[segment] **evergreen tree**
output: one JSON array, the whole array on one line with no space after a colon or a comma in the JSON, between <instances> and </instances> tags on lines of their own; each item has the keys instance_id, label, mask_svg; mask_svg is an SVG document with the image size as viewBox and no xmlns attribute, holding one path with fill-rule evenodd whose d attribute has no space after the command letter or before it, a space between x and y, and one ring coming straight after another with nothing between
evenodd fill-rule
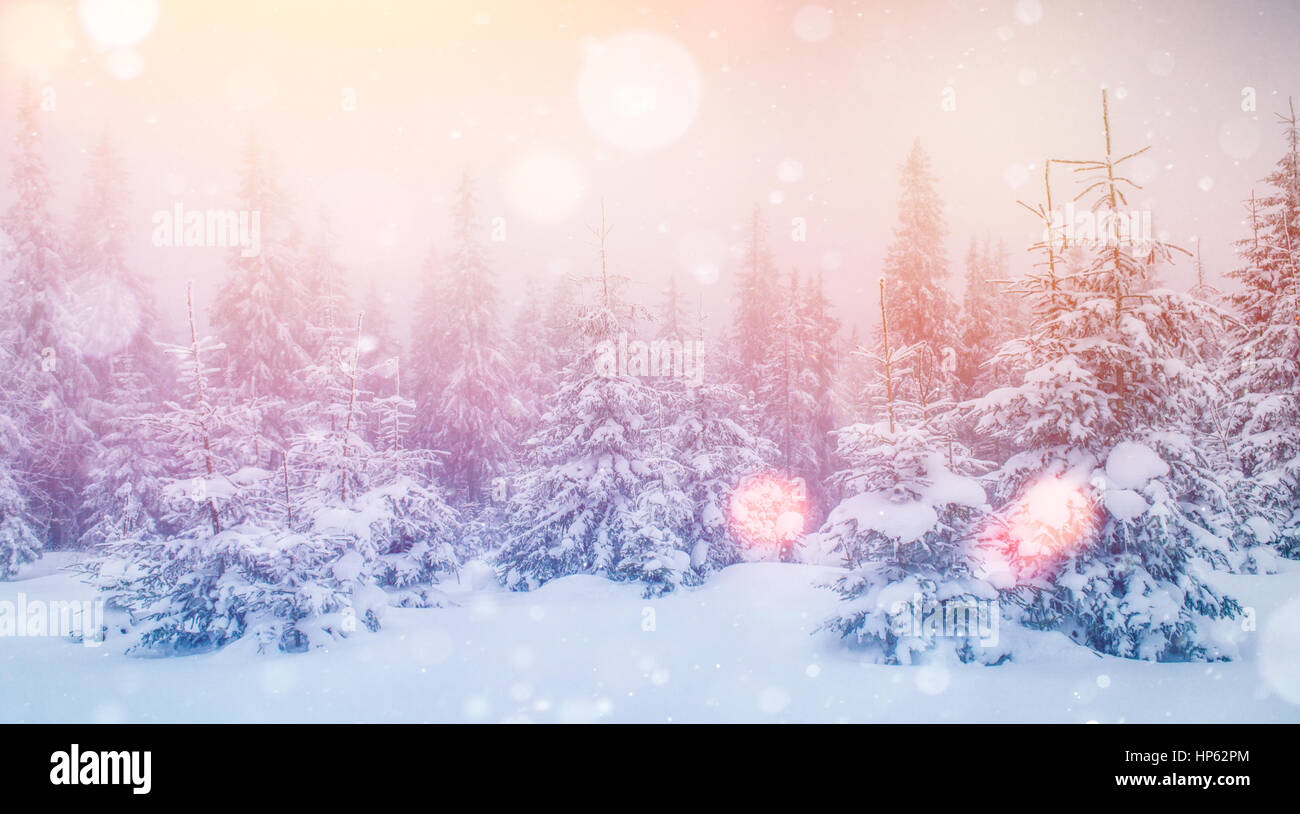
<instances>
[{"instance_id":1,"label":"evergreen tree","mask_svg":"<svg viewBox=\"0 0 1300 814\"><path fill-rule=\"evenodd\" d=\"M117 362L108 403L113 410L98 423L97 451L90 466L82 506L85 517L85 528L80 542L83 547L91 548L111 541L148 538L163 531L161 521L165 513L164 488L171 475L167 466L171 451L156 439L147 419L161 405L156 401L155 390L147 375L134 369L134 357L128 355Z\"/></svg>"},{"instance_id":2,"label":"evergreen tree","mask_svg":"<svg viewBox=\"0 0 1300 814\"><path fill-rule=\"evenodd\" d=\"M521 423L519 436L526 439L536 427L542 408L543 399L552 389L559 369L557 348L547 341L546 309L535 277L530 275L526 278L512 327L511 345L514 356L512 363L520 405L524 413ZM556 341L563 342L564 338L556 337Z\"/></svg>"},{"instance_id":3,"label":"evergreen tree","mask_svg":"<svg viewBox=\"0 0 1300 814\"><path fill-rule=\"evenodd\" d=\"M681 467L683 480L681 490L689 499L693 508L688 520L677 532L683 542L690 545L690 566L700 578L742 561L744 552L729 528L728 507L737 486L747 478L770 468L779 458L777 450L771 442L748 431L736 418L741 397L732 385L706 383L673 395L669 401L675 418L666 435L667 447Z\"/></svg>"},{"instance_id":4,"label":"evergreen tree","mask_svg":"<svg viewBox=\"0 0 1300 814\"><path fill-rule=\"evenodd\" d=\"M278 470L280 456L293 430L285 418L286 407L303 389L296 374L310 363L307 311L311 301L303 277L303 260L289 199L270 174L256 144L250 143L245 159L241 189L242 207L250 214L259 213L261 250L249 257L245 248L232 249L230 275L217 295L212 312L212 330L226 342L223 357L223 400L252 407L258 416L252 442L248 446L248 463Z\"/></svg>"},{"instance_id":5,"label":"evergreen tree","mask_svg":"<svg viewBox=\"0 0 1300 814\"><path fill-rule=\"evenodd\" d=\"M767 368L772 357L771 323L781 295L781 287L769 244L768 230L759 208L755 203L747 227L744 259L736 274L736 309L730 335L733 357L733 370L730 377L750 403L750 409L754 409L754 400L765 385L759 372Z\"/></svg>"},{"instance_id":6,"label":"evergreen tree","mask_svg":"<svg viewBox=\"0 0 1300 814\"><path fill-rule=\"evenodd\" d=\"M654 418L659 409L657 392L608 361L622 327L615 312L627 312L612 290L605 264L604 240L609 230L601 225L601 299L587 311L579 327L587 351L565 371L557 391L549 397L540 432L531 443L529 463L516 479L516 488L507 510L506 543L499 558L501 576L512 590L531 590L557 577L585 573L645 583L647 595L665 592L694 578L688 544L676 532L689 524L693 506L682 490L683 471L665 452Z\"/></svg>"},{"instance_id":7,"label":"evergreen tree","mask_svg":"<svg viewBox=\"0 0 1300 814\"><path fill-rule=\"evenodd\" d=\"M908 379L926 375L924 366L906 364L931 350L926 342L891 349L892 332L884 280L881 284L882 352L877 364L884 422L848 425L837 433L838 455L846 466L832 480L845 496L830 512L818 534L819 542L840 557L849 570L831 585L848 605L823 625L884 663L911 663L920 654L948 644L961 660L997 663L1008 657L1008 649L995 642L983 642L979 631L994 624L996 589L974 575L977 565L969 544L982 512L988 509L983 489L973 477L978 466L934 426L933 411L925 401L911 402L897 394L906 389L924 396L933 392L933 383L921 380L908 389L899 386ZM913 614L944 620L945 630L912 618ZM946 629L947 620L959 613L964 623L959 630Z\"/></svg>"},{"instance_id":8,"label":"evergreen tree","mask_svg":"<svg viewBox=\"0 0 1300 814\"><path fill-rule=\"evenodd\" d=\"M794 270L790 273L788 288L768 329L771 356L759 362L758 372L759 390L756 394L761 422L759 426L762 435L775 441L786 478L797 478L814 487L820 483L820 463L814 435L816 421L820 411L817 375L809 365L817 360L808 313L804 306L798 271Z\"/></svg>"},{"instance_id":9,"label":"evergreen tree","mask_svg":"<svg viewBox=\"0 0 1300 814\"><path fill-rule=\"evenodd\" d=\"M956 344L956 307L946 287L948 275L947 256L944 242L946 230L942 204L934 187L935 179L931 172L929 157L917 140L902 168L898 224L887 252L884 267L888 301L895 310L891 315L891 330L899 347L922 343L930 345L936 354Z\"/></svg>"},{"instance_id":10,"label":"evergreen tree","mask_svg":"<svg viewBox=\"0 0 1300 814\"><path fill-rule=\"evenodd\" d=\"M0 581L13 578L20 567L38 559L43 548L42 537L44 530L26 492L21 485L23 474L21 467L27 452L19 425L8 414L0 413ZM9 358L3 358L7 368L10 363Z\"/></svg>"},{"instance_id":11,"label":"evergreen tree","mask_svg":"<svg viewBox=\"0 0 1300 814\"><path fill-rule=\"evenodd\" d=\"M420 447L433 451L439 431L438 412L447 377L447 350L450 340L450 324L445 315L450 297L444 274L435 250L431 249L422 265L421 290L415 304L411 338L410 370L411 394L416 406L411 438Z\"/></svg>"},{"instance_id":12,"label":"evergreen tree","mask_svg":"<svg viewBox=\"0 0 1300 814\"><path fill-rule=\"evenodd\" d=\"M468 173L462 178L453 212L453 245L448 292L443 318L449 327L445 383L438 397L436 447L446 452L445 470L448 481L472 503L481 500L492 477L508 461L521 409L514 396L513 376L507 360L507 349L498 314L498 292L479 239L478 205Z\"/></svg>"},{"instance_id":13,"label":"evergreen tree","mask_svg":"<svg viewBox=\"0 0 1300 814\"><path fill-rule=\"evenodd\" d=\"M1000 282L1006 279L1005 255L1001 245L994 251L986 241L982 246L972 237L966 260L966 286L961 314L961 342L954 360L961 398L974 398L1005 382L997 381L998 368L985 366L1000 345L1013 336L1013 310L1006 304L1015 300L1005 292Z\"/></svg>"},{"instance_id":14,"label":"evergreen tree","mask_svg":"<svg viewBox=\"0 0 1300 814\"><path fill-rule=\"evenodd\" d=\"M87 353L87 365L95 376L95 394L86 400L86 417L95 437L82 503L83 527L80 544L90 547L114 538L144 536L155 532L162 513L162 484L167 475L165 448L153 440L140 418L155 411L169 394L174 376L165 356L152 339L159 321L147 281L127 265L123 241L125 210L124 176L115 150L106 135L92 153L87 194L79 214L74 256L73 306L82 337L79 344Z\"/></svg>"},{"instance_id":15,"label":"evergreen tree","mask_svg":"<svg viewBox=\"0 0 1300 814\"><path fill-rule=\"evenodd\" d=\"M834 441L831 434L837 425L835 419L838 407L834 385L840 359L838 334L840 329L839 321L832 315L830 302L825 293L823 276L819 273L804 286L799 308L805 328L803 338L805 378L814 406L809 415L808 432L812 449L811 472L814 483L822 485L834 470Z\"/></svg>"},{"instance_id":16,"label":"evergreen tree","mask_svg":"<svg viewBox=\"0 0 1300 814\"><path fill-rule=\"evenodd\" d=\"M84 362L70 307L69 285L72 273L50 214L51 188L42 148L42 129L33 95L25 91L19 102L12 170L15 200L0 222L12 245L3 258L7 267L7 289L0 315L0 330L9 363L0 382L20 443L11 445L12 465L23 474L20 498L13 503L40 517L38 528L45 544L59 547L74 544L79 536L77 510L93 435L85 416L86 401L95 393L94 375Z\"/></svg>"},{"instance_id":17,"label":"evergreen tree","mask_svg":"<svg viewBox=\"0 0 1300 814\"><path fill-rule=\"evenodd\" d=\"M1138 290L1153 263L1167 260L1170 248L1160 243L1144 245L1105 230L1102 238L1058 258L1049 234L1049 273L1031 278L1025 285L1036 318L1029 335L1004 345L999 357L1019 357L1027 369L1018 385L998 389L976 402L980 433L999 434L1018 450L990 479L1000 508L984 535L991 559L1009 582L1004 593L1023 608L1022 619L1030 624L1062 630L1078 642L1105 653L1143 659L1184 660L1227 656L1205 629L1209 620L1236 615L1238 604L1209 586L1199 575L1195 560L1224 565L1229 547L1219 521L1223 490L1191 438L1190 404L1200 397L1209 374L1203 366L1186 363L1192 348L1189 326L1223 316L1186 294L1160 289ZM1078 163L1101 223L1113 222L1125 201L1119 166L1137 153L1113 159L1103 90L1106 158Z\"/></svg>"},{"instance_id":18,"label":"evergreen tree","mask_svg":"<svg viewBox=\"0 0 1300 814\"><path fill-rule=\"evenodd\" d=\"M1233 299L1243 319L1234 335L1235 346L1224 360L1228 390L1233 398L1227 410L1225 434L1231 441L1229 456L1236 470L1234 495L1238 504L1258 509L1246 522L1250 535L1259 543L1273 543L1284 556L1300 558L1300 270L1300 131L1293 111L1282 119L1287 150L1266 180L1273 191L1250 208L1252 235L1237 244L1244 265L1233 274L1242 288Z\"/></svg>"}]
</instances>

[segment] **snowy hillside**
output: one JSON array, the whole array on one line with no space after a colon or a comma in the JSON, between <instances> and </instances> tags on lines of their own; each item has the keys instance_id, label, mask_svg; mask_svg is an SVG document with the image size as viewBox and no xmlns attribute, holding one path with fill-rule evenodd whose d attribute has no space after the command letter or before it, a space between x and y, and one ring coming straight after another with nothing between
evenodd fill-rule
<instances>
[{"instance_id":1,"label":"snowy hillside","mask_svg":"<svg viewBox=\"0 0 1300 814\"><path fill-rule=\"evenodd\" d=\"M703 586L652 600L642 600L638 587L583 575L558 579L531 593L503 592L481 570L467 569L460 584L447 586L457 606L437 609L390 609L379 633L361 631L322 650L299 655L257 654L247 638L213 654L160 659L123 656L120 634L95 648L50 638L3 640L0 659L7 686L0 696L0 722L367 722L557 721L686 722L1051 721L1300 722L1300 602L1278 609L1300 590L1300 568L1290 564L1281 575L1219 577L1258 615L1259 631L1245 637L1242 660L1225 663L1161 664L1097 656L1054 633L1036 633L1024 659L996 667L951 663L904 667L865 663L828 633L809 634L838 604L834 593L814 586L835 576L836 568L753 562L727 568ZM13 582L0 583L0 601L91 597L93 591L53 566L67 559L54 554Z\"/></svg>"}]
</instances>

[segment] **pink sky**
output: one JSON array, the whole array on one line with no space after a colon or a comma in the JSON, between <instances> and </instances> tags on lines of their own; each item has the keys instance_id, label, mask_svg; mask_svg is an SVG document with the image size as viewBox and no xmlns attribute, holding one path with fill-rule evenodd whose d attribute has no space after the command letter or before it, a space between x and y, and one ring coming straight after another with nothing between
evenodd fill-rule
<instances>
[{"instance_id":1,"label":"pink sky","mask_svg":"<svg viewBox=\"0 0 1300 814\"><path fill-rule=\"evenodd\" d=\"M484 219L505 218L507 240L488 245L508 295L517 296L523 273L589 272L595 262L589 232L604 197L613 223L611 265L635 281L634 295L651 302L673 268L715 313L724 311L743 218L757 200L768 216L781 265L824 271L842 316L866 321L874 306L874 283L894 223L898 167L917 136L931 154L946 206L955 278L971 235L1002 237L1019 265L1038 228L1015 198L1039 201L1042 159L1100 156L1099 87L1109 86L1117 151L1154 145L1138 172L1148 184L1132 205L1154 210L1154 228L1190 249L1199 235L1211 275L1232 267L1231 241L1243 235L1240 204L1282 151L1273 115L1297 89L1300 18L1286 2L964 2L853 3L667 2L330 2L247 0L213 3L142 0L0 1L0 133L7 146L21 82L56 94L44 131L62 213L79 200L86 153L107 126L125 157L131 204L127 241L132 261L156 278L165 316L179 323L178 297L191 276L208 299L222 270L223 249L158 249L150 243L152 213L181 201L188 208L232 208L239 161L250 129L272 150L309 231L322 204L330 211L356 282L372 278L407 302L426 252L446 242L446 202L463 167L478 177ZM808 222L807 242L789 239L796 216ZM1258 112L1241 110L1246 87L1255 88ZM945 87L955 93L956 110L942 109ZM1169 282L1190 281L1187 261ZM355 92L356 110L344 110L347 88Z\"/></svg>"}]
</instances>

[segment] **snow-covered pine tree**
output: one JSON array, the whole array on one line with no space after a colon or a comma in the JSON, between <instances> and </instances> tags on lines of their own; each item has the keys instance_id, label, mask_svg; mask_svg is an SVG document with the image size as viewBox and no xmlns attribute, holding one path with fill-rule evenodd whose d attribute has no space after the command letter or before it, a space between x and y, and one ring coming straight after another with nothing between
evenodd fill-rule
<instances>
[{"instance_id":1,"label":"snow-covered pine tree","mask_svg":"<svg viewBox=\"0 0 1300 814\"><path fill-rule=\"evenodd\" d=\"M318 360L326 343L332 338L337 339L338 333L348 322L347 314L354 312L349 302L348 292L343 280L343 271L334 257L335 236L331 220L323 208L319 215L319 238L303 257L301 289L305 296L302 350L311 360ZM367 324L371 320L368 311Z\"/></svg>"},{"instance_id":2,"label":"snow-covered pine tree","mask_svg":"<svg viewBox=\"0 0 1300 814\"><path fill-rule=\"evenodd\" d=\"M305 474L310 494L325 504L336 502L346 507L369 486L369 466L374 454L362 431L366 423L365 408L368 394L362 390L362 370L357 361L360 351L364 314L358 314L353 333L347 342L337 326L324 338L318 359L299 374L313 398L288 411L287 416L299 430L292 438L290 449L294 472Z\"/></svg>"},{"instance_id":3,"label":"snow-covered pine tree","mask_svg":"<svg viewBox=\"0 0 1300 814\"><path fill-rule=\"evenodd\" d=\"M666 287L662 292L662 298L655 313L656 335L658 339L675 340L683 340L689 335L685 313L686 304L678 283L678 278L675 271L670 274Z\"/></svg>"},{"instance_id":4,"label":"snow-covered pine tree","mask_svg":"<svg viewBox=\"0 0 1300 814\"><path fill-rule=\"evenodd\" d=\"M946 229L942 203L937 193L928 155L917 140L914 144L901 173L901 193L899 205L899 222L887 252L883 272L886 280L888 301L891 305L891 328L898 348L924 342L932 347L936 355L957 344L957 308L947 288L948 269L945 243Z\"/></svg>"},{"instance_id":5,"label":"snow-covered pine tree","mask_svg":"<svg viewBox=\"0 0 1300 814\"><path fill-rule=\"evenodd\" d=\"M449 341L450 326L446 318L446 310L449 297L447 279L436 249L431 247L421 267L421 288L415 303L411 335L409 366L410 395L417 406L410 437L415 445L425 449L434 449L438 430L438 411L447 378L447 348Z\"/></svg>"},{"instance_id":6,"label":"snow-covered pine tree","mask_svg":"<svg viewBox=\"0 0 1300 814\"><path fill-rule=\"evenodd\" d=\"M1189 330L1199 322L1222 319L1222 314L1184 293L1155 288L1139 293L1139 284L1154 264L1167 260L1171 248L1120 231L1125 181L1117 170L1138 152L1115 158L1111 148L1108 108L1103 90L1106 155L1102 160L1071 162L1083 175L1101 230L1096 241L1057 252L1053 234L1045 241L1049 270L1022 283L1035 315L1029 335L1006 344L998 354L1027 367L1019 384L996 390L974 403L981 433L997 433L1018 451L989 478L999 510L982 535L990 557L984 568L997 573L1004 596L1020 605L1025 623L1063 631L1076 641L1103 653L1154 660L1186 660L1227 657L1232 647L1218 642L1210 627L1213 620L1235 616L1240 606L1205 583L1196 560L1225 564L1229 545L1218 522L1226 503L1224 491L1190 433L1191 403L1201 396L1208 374L1203 365L1189 363L1195 352Z\"/></svg>"},{"instance_id":7,"label":"snow-covered pine tree","mask_svg":"<svg viewBox=\"0 0 1300 814\"><path fill-rule=\"evenodd\" d=\"M198 336L192 281L188 285L186 302L190 345L163 346L176 363L181 391L180 400L165 403L161 411L138 418L149 436L170 449L174 465L172 476L165 485L167 507L166 524L178 533L215 536L225 528L247 520L255 513L231 478L235 465L228 452L233 440L252 431L250 417L246 411L216 402L212 378L221 372L208 361L224 348L211 336Z\"/></svg>"},{"instance_id":8,"label":"snow-covered pine tree","mask_svg":"<svg viewBox=\"0 0 1300 814\"><path fill-rule=\"evenodd\" d=\"M72 309L81 335L79 344L97 381L94 396L87 400L86 416L95 436L82 502L82 547L92 547L107 540L155 534L162 511L162 484L167 475L167 449L152 438L140 418L157 410L162 399L170 395L175 370L152 338L159 324L154 302L145 279L127 264L124 247L125 179L116 151L106 134L92 153L87 192L78 217L73 253Z\"/></svg>"},{"instance_id":9,"label":"snow-covered pine tree","mask_svg":"<svg viewBox=\"0 0 1300 814\"><path fill-rule=\"evenodd\" d=\"M79 334L79 341L87 364L97 377L101 397L113 388L115 366L129 356L131 367L142 375L144 382L161 396L169 396L175 370L153 339L159 323L156 304L149 286L150 280L127 262L124 241L126 213L126 177L116 148L106 132L91 154L86 192L76 219L76 237L71 246L71 309Z\"/></svg>"},{"instance_id":10,"label":"snow-covered pine tree","mask_svg":"<svg viewBox=\"0 0 1300 814\"><path fill-rule=\"evenodd\" d=\"M998 347L1014 335L1013 310L1007 305L1015 299L1007 294L1003 283L1007 278L1005 255L1001 245L994 250L987 240L982 244L972 237L966 260L966 285L960 318L961 340L955 359L955 370L959 383L959 398L968 399L982 395L996 385L1007 383L998 381L998 369L984 366L992 358Z\"/></svg>"},{"instance_id":11,"label":"snow-covered pine tree","mask_svg":"<svg viewBox=\"0 0 1300 814\"><path fill-rule=\"evenodd\" d=\"M400 358L394 357L390 376L385 375L392 383L391 393L373 402L373 422L379 429L375 450L374 486L363 500L379 509L370 528L379 545L379 557L374 572L376 583L392 591L394 605L426 607L441 604L442 600L433 587L441 574L456 572L459 561L476 552L467 541L467 525L445 501L437 486L427 474L434 466L436 455L433 451L409 447L407 440L415 411L414 402L403 395Z\"/></svg>"},{"instance_id":12,"label":"snow-covered pine tree","mask_svg":"<svg viewBox=\"0 0 1300 814\"><path fill-rule=\"evenodd\" d=\"M675 417L665 436L667 448L679 463L682 471L681 491L689 498L693 509L688 521L677 532L682 540L690 545L690 565L700 579L743 559L743 552L728 526L728 507L735 489L748 477L771 468L780 459L775 444L748 431L737 419L742 398L733 385L704 383L667 397L666 407Z\"/></svg>"},{"instance_id":13,"label":"snow-covered pine tree","mask_svg":"<svg viewBox=\"0 0 1300 814\"><path fill-rule=\"evenodd\" d=\"M700 302L695 321L695 363L698 379L662 378L657 382L659 422L664 450L680 464L682 475L681 491L690 499L693 512L676 534L690 546L691 566L699 580L744 559L744 550L729 525L729 505L737 488L750 478L772 470L780 459L775 444L751 432L741 421L743 398L733 383L719 381L717 370L705 377L704 358L715 358L711 349L701 354L700 349L706 346L705 315ZM660 341L689 341L685 306L674 275L656 316Z\"/></svg>"},{"instance_id":14,"label":"snow-covered pine tree","mask_svg":"<svg viewBox=\"0 0 1300 814\"><path fill-rule=\"evenodd\" d=\"M833 413L830 382L834 367L833 344L837 324L830 315L818 282L800 283L797 268L790 273L788 283L766 331L769 357L759 362L756 408L760 421L758 434L775 442L784 478L797 479L804 484L812 516L805 518L814 525L820 520L816 515L828 503L824 480L832 469L829 435Z\"/></svg>"},{"instance_id":15,"label":"snow-covered pine tree","mask_svg":"<svg viewBox=\"0 0 1300 814\"><path fill-rule=\"evenodd\" d=\"M396 357L370 371L356 364L364 336L364 314L359 314L348 344L337 330L325 341L321 358L302 375L316 397L292 411L291 417L302 430L293 439L284 479L292 514L298 518L297 530L345 542L357 556L357 578L392 591L394 605L426 607L442 603L433 587L439 573L455 571L456 559L453 544L458 527L455 514L428 478L434 455L427 450L407 449L404 440L408 435L414 405L401 394L401 371ZM372 400L366 381L373 379L383 387L382 373L393 383L391 395ZM361 432L364 425L376 428L378 447L372 445ZM379 615L373 606L367 608L377 621Z\"/></svg>"},{"instance_id":16,"label":"snow-covered pine tree","mask_svg":"<svg viewBox=\"0 0 1300 814\"><path fill-rule=\"evenodd\" d=\"M838 354L842 360L841 375L834 380L837 392L836 402L842 409L840 414L847 419L836 422L836 426L840 426L867 421L873 408L868 395L873 372L868 354L863 351L865 344L858 325L854 324L846 337L842 338Z\"/></svg>"},{"instance_id":17,"label":"snow-covered pine tree","mask_svg":"<svg viewBox=\"0 0 1300 814\"><path fill-rule=\"evenodd\" d=\"M438 401L435 446L447 453L444 464L447 481L470 502L481 502L492 478L508 460L522 410L515 397L512 372L507 360L508 342L501 328L499 313L499 294L481 242L476 196L470 175L465 173L458 188L453 212L452 255L449 261L448 299L444 304L443 319L449 327L447 377Z\"/></svg>"},{"instance_id":18,"label":"snow-covered pine tree","mask_svg":"<svg viewBox=\"0 0 1300 814\"><path fill-rule=\"evenodd\" d=\"M556 274L552 282L543 323L543 341L554 357L554 362L551 371L553 378L574 363L582 353L581 340L577 327L582 315L582 309L579 303L579 285L566 274Z\"/></svg>"},{"instance_id":19,"label":"snow-covered pine tree","mask_svg":"<svg viewBox=\"0 0 1300 814\"><path fill-rule=\"evenodd\" d=\"M1237 243L1243 266L1231 274L1241 285L1233 299L1243 321L1234 334L1235 344L1223 361L1228 388L1233 398L1227 409L1226 434L1230 442L1230 458L1236 470L1234 495L1239 503L1259 510L1247 520L1249 534L1259 543L1272 543L1285 557L1300 558L1300 130L1292 107L1288 116L1281 117L1287 149L1266 180L1272 191L1256 203L1253 194L1250 209L1251 236Z\"/></svg>"},{"instance_id":20,"label":"snow-covered pine tree","mask_svg":"<svg viewBox=\"0 0 1300 814\"><path fill-rule=\"evenodd\" d=\"M5 412L0 412L0 580L8 580L15 576L20 567L38 559L43 548L42 537L44 530L21 483L23 478L22 463L28 456L27 444L18 422ZM7 369L13 364L7 353L0 352L0 363Z\"/></svg>"},{"instance_id":21,"label":"snow-covered pine tree","mask_svg":"<svg viewBox=\"0 0 1300 814\"><path fill-rule=\"evenodd\" d=\"M527 275L513 319L511 343L513 357L511 365L518 393L518 400L524 414L520 420L518 437L527 438L535 428L542 409L542 401L552 388L558 371L557 350L548 344L546 334L546 310L536 278L532 275Z\"/></svg>"},{"instance_id":22,"label":"snow-covered pine tree","mask_svg":"<svg viewBox=\"0 0 1300 814\"><path fill-rule=\"evenodd\" d=\"M604 222L602 205L602 223L599 229L601 268L599 300L587 310L578 326L584 353L564 373L557 389L548 399L540 430L529 444L528 462L516 478L508 510L506 543L498 558L500 575L511 590L531 590L551 580L574 574L598 574L613 580L642 581L648 596L668 591L694 578L688 544L676 531L689 525L693 506L682 490L683 475L680 465L665 454L655 418L659 410L656 391L618 367L615 350L622 326L616 313L627 313L612 286L606 265L605 240L609 231Z\"/></svg>"},{"instance_id":23,"label":"snow-covered pine tree","mask_svg":"<svg viewBox=\"0 0 1300 814\"><path fill-rule=\"evenodd\" d=\"M754 204L747 226L743 261L736 272L736 305L729 336L731 369L728 378L735 383L747 402L746 417L759 422L758 410L763 400L758 396L764 386L761 371L768 367L773 356L771 330L773 314L778 313L783 291L769 245L768 228L758 205Z\"/></svg>"},{"instance_id":24,"label":"snow-covered pine tree","mask_svg":"<svg viewBox=\"0 0 1300 814\"><path fill-rule=\"evenodd\" d=\"M212 310L212 330L223 339L226 348L222 356L222 401L256 407L258 419L246 463L276 470L293 429L284 417L288 405L303 392L296 374L313 360L304 347L310 346L307 312L311 301L304 282L303 261L297 230L293 222L291 201L272 176L256 143L250 140L244 163L240 194L242 208L250 214L259 212L260 250L249 257L241 246L231 250L230 273L218 294Z\"/></svg>"},{"instance_id":25,"label":"snow-covered pine tree","mask_svg":"<svg viewBox=\"0 0 1300 814\"><path fill-rule=\"evenodd\" d=\"M831 313L831 304L825 293L823 275L819 272L804 285L799 306L804 327L803 337L805 380L815 405L809 416L810 420L808 431L812 448L813 478L819 490L835 469L833 432L837 425L835 419L838 408L834 383L839 367L839 322Z\"/></svg>"},{"instance_id":26,"label":"snow-covered pine tree","mask_svg":"<svg viewBox=\"0 0 1300 814\"><path fill-rule=\"evenodd\" d=\"M10 242L1 276L8 281L0 310L0 332L10 365L0 373L7 413L23 442L10 447L13 468L23 473L19 481L21 496L13 498L36 518L44 545L59 547L74 545L79 536L78 508L93 435L84 413L95 388L94 374L85 364L70 307L69 285L72 272L51 218L51 186L42 148L42 126L34 93L24 88L19 101L11 175L15 198L0 223Z\"/></svg>"},{"instance_id":27,"label":"snow-covered pine tree","mask_svg":"<svg viewBox=\"0 0 1300 814\"><path fill-rule=\"evenodd\" d=\"M930 351L925 342L894 349L886 287L881 280L881 351L874 368L882 379L874 392L885 394L879 410L885 419L874 424L854 424L837 431L838 455L846 466L832 478L845 497L832 509L817 535L817 543L840 557L848 570L831 585L847 605L823 625L884 663L909 664L928 651L944 648L963 661L999 663L1009 656L1008 648L980 632L997 629L990 615L997 613L995 588L975 576L970 541L986 503L985 493L976 479L976 462L933 426L933 409L923 402L911 402L897 395L904 389L924 395L933 391L933 381L915 382L910 389L899 385L916 375L916 354Z\"/></svg>"},{"instance_id":28,"label":"snow-covered pine tree","mask_svg":"<svg viewBox=\"0 0 1300 814\"><path fill-rule=\"evenodd\" d=\"M170 519L176 531L174 535L119 540L101 546L99 554L86 565L91 581L106 593L109 601L128 610L135 637L134 647L169 653L205 651L251 636L259 650L300 651L354 631L361 625L376 630L389 597L375 582L375 572L383 573L374 526L383 526L383 515L365 508L353 512L343 503L341 486L353 472L346 463L331 461L345 471L332 477L317 472L315 480L290 482L290 462L281 458L282 481L266 470L246 467L227 475L232 466L220 452L222 434L248 433L250 424L212 402L205 356L215 347L196 333L191 286L189 306L191 346L175 349L181 355L188 392L186 405L172 404L169 412L147 418L161 440L169 441L181 468L194 476L178 480L170 489L178 504L192 506L191 510L178 509ZM362 456L364 449L342 451L338 457Z\"/></svg>"},{"instance_id":29,"label":"snow-covered pine tree","mask_svg":"<svg viewBox=\"0 0 1300 814\"><path fill-rule=\"evenodd\" d=\"M147 374L134 368L134 356L125 354L114 363L112 388L107 394L105 415L97 422L97 450L90 465L82 503L85 530L80 541L82 548L93 548L109 541L147 538L166 531L161 522L165 514L165 487L172 474L169 470L170 451L156 437L146 418L160 407L156 390Z\"/></svg>"}]
</instances>

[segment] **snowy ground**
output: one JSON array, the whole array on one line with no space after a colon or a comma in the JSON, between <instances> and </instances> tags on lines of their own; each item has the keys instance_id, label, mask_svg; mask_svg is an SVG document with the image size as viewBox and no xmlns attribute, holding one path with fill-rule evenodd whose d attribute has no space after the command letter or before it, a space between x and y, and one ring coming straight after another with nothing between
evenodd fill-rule
<instances>
[{"instance_id":1,"label":"snowy ground","mask_svg":"<svg viewBox=\"0 0 1300 814\"><path fill-rule=\"evenodd\" d=\"M635 587L592 577L568 577L529 595L500 591L482 570L470 570L450 589L456 608L390 611L379 634L361 632L328 648L302 655L258 655L244 642L212 654L165 660L123 656L120 634L94 648L55 638L0 638L0 722L188 722L661 721L724 722L777 721L1110 721L1300 722L1300 600L1300 564L1272 576L1219 576L1217 581L1257 611L1259 632L1247 635L1240 662L1212 664L1153 664L1098 657L1053 634L1030 634L1034 644L1025 660L997 667L951 664L904 668L865 664L828 634L809 635L838 601L818 586L834 569L814 566L756 563L731 567L701 588L647 602ZM70 560L57 554L31 567L19 581L0 583L0 601L89 599L94 592L59 567Z\"/></svg>"}]
</instances>

